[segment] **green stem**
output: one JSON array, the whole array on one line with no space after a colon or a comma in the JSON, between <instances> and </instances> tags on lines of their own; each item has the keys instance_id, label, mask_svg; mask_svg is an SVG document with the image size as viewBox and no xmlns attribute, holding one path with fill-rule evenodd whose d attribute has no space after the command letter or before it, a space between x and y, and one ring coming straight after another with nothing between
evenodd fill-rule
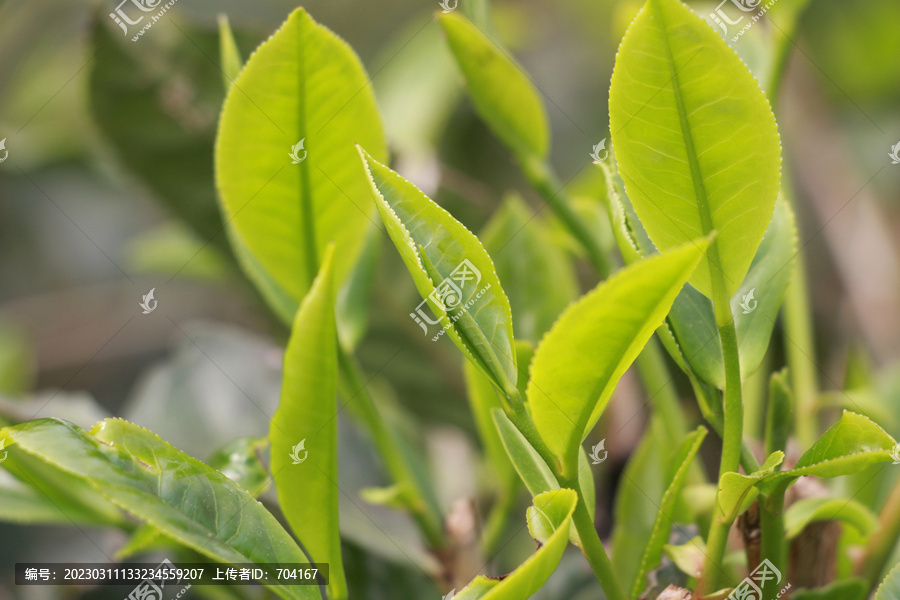
<instances>
[{"instance_id":1,"label":"green stem","mask_svg":"<svg viewBox=\"0 0 900 600\"><path fill-rule=\"evenodd\" d=\"M689 378L691 382L701 413L705 419L719 436L723 437L724 425L722 417L714 412L709 402L709 394L704 385L700 383L694 375L689 374ZM742 441L740 464L747 473L751 473L759 470L760 465L755 456L747 444Z\"/></svg>"},{"instance_id":2,"label":"green stem","mask_svg":"<svg viewBox=\"0 0 900 600\"><path fill-rule=\"evenodd\" d=\"M719 261L716 247L713 243L708 251L713 292L714 308L723 354L725 373L724 406L724 420L722 434L722 454L719 473L719 481L725 473L738 471L740 462L743 439L743 412L739 353L733 316L727 294L723 275L718 268ZM715 585L725 552L728 534L733 522L719 511L718 494L722 491L720 486L717 491L715 515L710 528L706 557L703 573L698 589L698 595L702 596Z\"/></svg>"},{"instance_id":3,"label":"green stem","mask_svg":"<svg viewBox=\"0 0 900 600\"><path fill-rule=\"evenodd\" d=\"M882 510L878 526L870 538L859 570L860 574L868 583L870 592L877 586L900 537L900 480L898 480Z\"/></svg>"},{"instance_id":4,"label":"green stem","mask_svg":"<svg viewBox=\"0 0 900 600\"><path fill-rule=\"evenodd\" d=\"M608 600L628 600L610 560L600 539L580 491L576 477L562 485L563 487L578 491L578 500L573 518L573 522L575 526L582 544L582 551L595 575Z\"/></svg>"},{"instance_id":5,"label":"green stem","mask_svg":"<svg viewBox=\"0 0 900 600\"><path fill-rule=\"evenodd\" d=\"M760 543L760 552L762 557L769 560L780 573L786 573L786 551L784 521L784 504L786 487L780 487L767 497L761 497L759 501L761 538ZM775 600L777 590L765 589L764 600ZM774 587L774 582L770 582L770 587Z\"/></svg>"},{"instance_id":6,"label":"green stem","mask_svg":"<svg viewBox=\"0 0 900 600\"><path fill-rule=\"evenodd\" d=\"M402 489L408 501L413 516L432 548L438 549L446 545L445 534L436 500L428 494L415 474L415 470L404 454L398 443L398 439L391 430L379 411L363 379L359 365L338 345L338 355L341 372L343 376L341 381L342 393L350 404L353 412L360 417L367 429L377 450L384 461L388 472L395 484Z\"/></svg>"}]
</instances>

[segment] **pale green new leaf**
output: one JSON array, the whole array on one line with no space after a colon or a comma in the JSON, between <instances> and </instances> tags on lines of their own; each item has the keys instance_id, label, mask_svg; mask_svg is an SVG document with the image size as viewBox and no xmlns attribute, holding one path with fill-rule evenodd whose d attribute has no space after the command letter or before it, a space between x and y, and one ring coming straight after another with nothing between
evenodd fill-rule
<instances>
[{"instance_id":1,"label":"pale green new leaf","mask_svg":"<svg viewBox=\"0 0 900 600\"><path fill-rule=\"evenodd\" d=\"M454 596L454 600L521 600L529 598L537 592L557 567L567 544L570 525L577 501L577 495L573 490L561 489L545 492L533 498L533 504L527 511L528 528L533 537L541 543L540 548L516 569L500 580L479 576L465 588Z\"/></svg>"},{"instance_id":2,"label":"pale green new leaf","mask_svg":"<svg viewBox=\"0 0 900 600\"><path fill-rule=\"evenodd\" d=\"M474 24L459 13L443 13L439 18L448 39L449 45L466 80L467 90L478 113L503 143L517 156L542 158L546 157L549 147L549 129L543 104L538 92L523 70L509 55Z\"/></svg>"},{"instance_id":3,"label":"pale green new leaf","mask_svg":"<svg viewBox=\"0 0 900 600\"><path fill-rule=\"evenodd\" d=\"M631 589L631 599L636 600L643 593L647 586L646 577L649 571L657 567L663 552L663 547L668 539L673 522L673 513L690 466L700 447L707 433L706 427L701 426L686 437L675 451L672 458L672 464L677 466L669 482L658 508L657 516L650 537L647 541L642 559Z\"/></svg>"},{"instance_id":4,"label":"pale green new leaf","mask_svg":"<svg viewBox=\"0 0 900 600\"><path fill-rule=\"evenodd\" d=\"M678 545L664 545L663 549L667 557L684 573L690 577L697 578L701 576L706 554L705 540L701 536L696 536L684 544Z\"/></svg>"},{"instance_id":5,"label":"pale green new leaf","mask_svg":"<svg viewBox=\"0 0 900 600\"><path fill-rule=\"evenodd\" d=\"M239 50L232 31L227 14L221 12L218 16L220 51L220 60L224 86L227 91L239 75L243 65Z\"/></svg>"},{"instance_id":6,"label":"pale green new leaf","mask_svg":"<svg viewBox=\"0 0 900 600\"><path fill-rule=\"evenodd\" d=\"M510 462L529 492L534 496L547 491L560 489L557 479L538 453L499 407L491 410L494 423L501 442ZM582 450L579 454L578 483L590 517L594 519L596 494L592 470L586 453ZM581 548L581 542L576 529L571 527L570 540Z\"/></svg>"},{"instance_id":7,"label":"pale green new leaf","mask_svg":"<svg viewBox=\"0 0 900 600\"><path fill-rule=\"evenodd\" d=\"M492 261L477 237L406 179L361 151L362 160L370 175L371 190L383 222L411 275L420 294L440 320L453 342L507 394L515 393L517 373L510 304L502 289Z\"/></svg>"},{"instance_id":8,"label":"pale green new leaf","mask_svg":"<svg viewBox=\"0 0 900 600\"><path fill-rule=\"evenodd\" d=\"M248 60L225 100L216 143L216 178L229 235L241 264L278 315L289 323L317 273L319 261L328 243L335 241L341 250L335 257L335 283L340 284L351 270L363 245L365 231L374 211L368 202L366 176L357 159L354 144L360 143L382 161L388 154L371 86L363 67L353 50L332 32L315 22L303 9L297 9L271 38L262 44ZM293 165L292 154L302 161Z\"/></svg>"},{"instance_id":9,"label":"pale green new leaf","mask_svg":"<svg viewBox=\"0 0 900 600\"><path fill-rule=\"evenodd\" d=\"M897 565L891 570L877 589L874 600L900 600L900 565Z\"/></svg>"},{"instance_id":10,"label":"pale green new leaf","mask_svg":"<svg viewBox=\"0 0 900 600\"><path fill-rule=\"evenodd\" d=\"M680 248L640 261L620 271L568 308L538 346L531 367L531 378L527 390L528 401L537 429L549 448L560 461L560 474L567 478L575 474L578 448L599 418L621 376L637 356L656 328L661 325L672 303L700 261L709 242L701 239L689 243Z\"/></svg>"},{"instance_id":11,"label":"pale green new leaf","mask_svg":"<svg viewBox=\"0 0 900 600\"><path fill-rule=\"evenodd\" d=\"M780 143L775 120L765 97L748 69L719 35L678 0L648 0L628 29L619 50L610 88L610 125L616 157L630 200L654 244L663 250L718 230L718 235L703 264L690 280L707 298L712 296L711 268L724 282L725 292L730 298L741 285L772 216L780 182Z\"/></svg>"},{"instance_id":12,"label":"pale green new leaf","mask_svg":"<svg viewBox=\"0 0 900 600\"><path fill-rule=\"evenodd\" d=\"M92 486L102 496L173 539L217 561L232 563L275 563L310 562L290 536L270 513L247 492L219 472L171 446L148 430L120 419L108 419L97 424L89 434L68 422L55 419L40 419L0 430L0 438L14 443L9 452L22 452L60 469ZM271 586L272 590L284 599L315 600L320 597L317 586Z\"/></svg>"},{"instance_id":13,"label":"pale green new leaf","mask_svg":"<svg viewBox=\"0 0 900 600\"><path fill-rule=\"evenodd\" d=\"M840 420L823 434L801 457L792 469L774 474L769 480L782 481L786 479L792 480L799 476L812 475L820 477L835 477L859 472L868 467L881 462L892 462L900 447L891 436L869 418L849 411L844 411Z\"/></svg>"},{"instance_id":14,"label":"pale green new leaf","mask_svg":"<svg viewBox=\"0 0 900 600\"><path fill-rule=\"evenodd\" d=\"M821 497L803 499L794 503L786 510L784 515L785 535L788 539L794 538L809 524L818 521L830 521L835 520L854 527L863 537L871 534L878 522L877 516L868 507L853 499Z\"/></svg>"},{"instance_id":15,"label":"pale green new leaf","mask_svg":"<svg viewBox=\"0 0 900 600\"><path fill-rule=\"evenodd\" d=\"M757 485L773 474L775 470L784 460L784 452L778 451L772 453L760 467L760 469L748 475L732 472L728 472L722 475L719 481L719 491L717 495L718 509L728 523L732 521L747 508L758 495Z\"/></svg>"},{"instance_id":16,"label":"pale green new leaf","mask_svg":"<svg viewBox=\"0 0 900 600\"><path fill-rule=\"evenodd\" d=\"M348 597L341 555L338 514L337 411L336 389L337 381L337 333L335 319L335 298L333 265L334 246L328 249L320 272L297 312L284 358L284 371L280 403L272 419L269 434L271 445L271 467L281 507L289 524L313 561L329 564L329 598L341 599Z\"/></svg>"}]
</instances>

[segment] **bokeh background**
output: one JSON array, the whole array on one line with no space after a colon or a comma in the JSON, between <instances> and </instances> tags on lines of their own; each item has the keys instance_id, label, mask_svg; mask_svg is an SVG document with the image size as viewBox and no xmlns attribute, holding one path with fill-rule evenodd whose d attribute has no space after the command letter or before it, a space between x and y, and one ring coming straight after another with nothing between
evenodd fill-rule
<instances>
[{"instance_id":1,"label":"bokeh background","mask_svg":"<svg viewBox=\"0 0 900 600\"><path fill-rule=\"evenodd\" d=\"M286 335L234 264L217 208L212 169L212 144L225 88L218 53L217 14L228 14L244 58L278 27L297 3L277 0L181 0L135 44L106 17L116 3L75 0L0 0L0 136L9 154L0 169L0 414L6 421L56 415L86 426L108 414L125 415L201 459L237 437L266 434L267 417L278 398L281 354ZM829 406L840 409L846 386L896 437L900 432L900 169L887 156L900 137L900 3L881 0L811 0L793 28L778 5L734 46L765 86L772 48L789 39L786 77L775 109L782 135L784 170L795 190L800 244L805 257L816 345L813 361ZM481 232L510 192L517 191L534 211L544 205L522 179L508 154L475 116L433 17L437 0L310 0L304 8L354 46L371 75L398 170L411 178L475 232ZM431 465L442 502L449 512L460 498L477 497L485 485L457 351L447 339L432 343L408 316L420 300L387 237L381 235L367 331L359 353L385 406L395 411ZM495 33L523 64L544 96L553 132L552 162L584 210L603 228L603 207L577 191L590 174L590 147L608 136L608 86L618 41L641 3L630 0L519 0L491 4ZM121 534L68 528L0 525L0 599L106 597L103 590L13 587L10 576L14 561L106 560L123 541ZM438 594L409 555L426 557L408 521L386 510L372 515L409 549L378 540L367 521L349 525L348 560L368 599ZM625 378L595 439L610 436L608 468L597 474L600 527L609 533L609 507L618 475L644 427L646 395L635 378ZM341 483L355 489L384 482L363 436L342 422ZM545 210L539 214L548 242L569 256L579 289L588 290L597 280L558 225ZM597 595L582 564L565 562L546 593ZM526 533L521 531L493 566L496 573L513 566L534 548ZM145 316L137 303L153 287L159 309ZM768 368L783 363L783 343L777 330ZM707 15L716 5L690 1L697 14ZM511 285L529 285L527 265ZM690 389L675 381L686 400ZM786 11L798 2L781 0Z\"/></svg>"}]
</instances>

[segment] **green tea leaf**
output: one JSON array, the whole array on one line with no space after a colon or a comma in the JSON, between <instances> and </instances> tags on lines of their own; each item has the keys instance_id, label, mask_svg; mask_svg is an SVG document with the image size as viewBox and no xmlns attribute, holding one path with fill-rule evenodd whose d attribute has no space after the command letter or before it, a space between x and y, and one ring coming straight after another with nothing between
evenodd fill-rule
<instances>
[{"instance_id":1,"label":"green tea leaf","mask_svg":"<svg viewBox=\"0 0 900 600\"><path fill-rule=\"evenodd\" d=\"M775 206L774 214L743 282L730 300L738 339L742 377L746 378L758 369L768 348L772 333L792 272L790 265L796 250L796 229L794 215L787 200L779 199ZM721 388L725 379L721 347L712 302L693 287L685 287L674 302L667 319L676 338L683 357L700 378ZM630 203L619 191L605 165L601 163L601 167L607 174L607 192L603 195L617 244L627 264L656 251Z\"/></svg>"},{"instance_id":2,"label":"green tea leaf","mask_svg":"<svg viewBox=\"0 0 900 600\"><path fill-rule=\"evenodd\" d=\"M548 491L560 489L557 479L545 462L500 408L493 408L492 413L493 421L509 460L532 496ZM582 450L579 454L578 484L591 518L594 518L596 508L595 504L596 496L592 471L586 453ZM570 541L581 548L581 541L574 526L570 531Z\"/></svg>"},{"instance_id":3,"label":"green tea leaf","mask_svg":"<svg viewBox=\"0 0 900 600\"><path fill-rule=\"evenodd\" d=\"M891 570L877 589L874 600L900 600L900 564Z\"/></svg>"},{"instance_id":4,"label":"green tea leaf","mask_svg":"<svg viewBox=\"0 0 900 600\"><path fill-rule=\"evenodd\" d=\"M537 429L548 446L561 462L560 474L567 478L575 474L578 448L599 418L621 376L637 356L655 329L661 325L673 301L701 259L708 244L706 240L697 240L682 247L636 263L620 271L568 308L538 346L531 367L531 378L527 390L528 401Z\"/></svg>"},{"instance_id":5,"label":"green tea leaf","mask_svg":"<svg viewBox=\"0 0 900 600\"><path fill-rule=\"evenodd\" d=\"M320 257L331 240L342 250L335 255L334 278L339 285L351 271L360 252L373 211L367 197L366 177L356 157L354 143L361 143L382 160L387 156L386 145L372 91L362 64L350 47L333 33L314 21L302 8L293 12L284 25L250 57L228 94L222 112L216 144L216 179L230 237L241 264L279 316L289 323L318 271Z\"/></svg>"},{"instance_id":6,"label":"green tea leaf","mask_svg":"<svg viewBox=\"0 0 900 600\"><path fill-rule=\"evenodd\" d=\"M67 422L55 419L41 419L0 430L0 436L12 442L17 449L86 482L101 495L140 519L156 527L167 536L217 561L236 563L311 562L271 514L247 492L222 474L171 446L148 430L120 419L107 419L98 424L88 433ZM313 600L321 598L316 586L271 586L282 599Z\"/></svg>"},{"instance_id":7,"label":"green tea leaf","mask_svg":"<svg viewBox=\"0 0 900 600\"><path fill-rule=\"evenodd\" d=\"M407 180L361 151L361 155L370 175L370 181L378 210L390 236L414 280L416 287L424 300L420 307L427 303L439 318L447 333L468 359L481 368L501 390L508 394L514 394L517 374L510 304L502 289L491 259L476 236Z\"/></svg>"},{"instance_id":8,"label":"green tea leaf","mask_svg":"<svg viewBox=\"0 0 900 600\"><path fill-rule=\"evenodd\" d=\"M516 338L538 341L551 326L559 315L579 294L578 286L573 267L567 255L551 237L546 225L517 195L509 195L488 223L480 236L487 250L493 258L499 278L505 283L504 289L510 300Z\"/></svg>"},{"instance_id":9,"label":"green tea leaf","mask_svg":"<svg viewBox=\"0 0 900 600\"><path fill-rule=\"evenodd\" d=\"M532 536L541 543L539 549L515 570L498 581L480 575L455 596L453 600L522 600L531 597L542 586L557 567L567 544L570 525L577 501L577 495L573 490L561 489L546 492L534 497L533 504L527 511L528 528Z\"/></svg>"},{"instance_id":10,"label":"green tea leaf","mask_svg":"<svg viewBox=\"0 0 900 600\"><path fill-rule=\"evenodd\" d=\"M327 250L320 272L298 310L285 354L281 401L272 419L269 434L271 445L271 467L281 507L289 524L313 561L329 564L329 598L346 599L347 591L341 555L338 512L337 411L336 391L338 364L333 261L334 246Z\"/></svg>"},{"instance_id":11,"label":"green tea leaf","mask_svg":"<svg viewBox=\"0 0 900 600\"><path fill-rule=\"evenodd\" d=\"M872 533L878 522L877 516L864 505L852 499L818 497L799 500L791 505L785 512L784 518L785 528L785 534L788 539L794 538L810 523L818 521L829 521L836 520L854 527L861 535L866 536Z\"/></svg>"},{"instance_id":12,"label":"green tea leaf","mask_svg":"<svg viewBox=\"0 0 900 600\"><path fill-rule=\"evenodd\" d=\"M747 475L734 472L728 472L721 476L719 482L719 491L717 495L718 509L727 521L731 522L740 514L746 510L758 494L757 485L773 474L775 470L784 460L784 453L779 451L771 454L761 466L759 470Z\"/></svg>"},{"instance_id":13,"label":"green tea leaf","mask_svg":"<svg viewBox=\"0 0 900 600\"><path fill-rule=\"evenodd\" d=\"M536 451L500 408L496 408L491 411L494 423L500 439L510 460L516 471L528 490L533 496L551 490L560 488L551 470Z\"/></svg>"},{"instance_id":14,"label":"green tea leaf","mask_svg":"<svg viewBox=\"0 0 900 600\"><path fill-rule=\"evenodd\" d=\"M800 476L813 475L820 477L833 477L855 473L865 468L881 462L892 462L894 453L900 448L895 440L877 424L867 417L845 410L840 420L823 434L809 450L804 453L792 469L778 473L769 479L774 480L793 479Z\"/></svg>"},{"instance_id":15,"label":"green tea leaf","mask_svg":"<svg viewBox=\"0 0 900 600\"><path fill-rule=\"evenodd\" d=\"M791 595L792 600L864 600L868 590L868 586L865 580L858 578L849 578L832 582L828 585L820 588L812 589L799 589ZM881 599L876 596L875 600L900 600L900 594Z\"/></svg>"},{"instance_id":16,"label":"green tea leaf","mask_svg":"<svg viewBox=\"0 0 900 600\"><path fill-rule=\"evenodd\" d=\"M635 600L641 595L647 586L646 577L649 571L657 567L661 558L663 547L668 539L673 522L672 515L674 511L689 468L701 445L707 433L706 428L701 426L686 437L675 451L673 455L672 465L678 465L669 481L666 490L658 507L658 511L651 535L647 542L641 563L631 588L631 598Z\"/></svg>"},{"instance_id":17,"label":"green tea leaf","mask_svg":"<svg viewBox=\"0 0 900 600\"><path fill-rule=\"evenodd\" d=\"M718 235L703 264L693 275L690 282L708 298L712 295L711 269L720 271L728 298L739 289L772 217L780 180L780 142L774 117L762 91L748 69L719 35L678 0L648 0L629 28L619 49L610 89L610 124L616 157L630 200L656 247L663 250L718 230Z\"/></svg>"},{"instance_id":18,"label":"green tea leaf","mask_svg":"<svg viewBox=\"0 0 900 600\"><path fill-rule=\"evenodd\" d=\"M449 45L466 80L469 93L476 110L501 141L517 156L546 157L549 147L549 129L543 104L537 91L524 71L506 52L486 35L473 23L461 15L453 12L442 14L439 19L447 36Z\"/></svg>"},{"instance_id":19,"label":"green tea leaf","mask_svg":"<svg viewBox=\"0 0 900 600\"><path fill-rule=\"evenodd\" d=\"M207 462L209 466L217 470L256 497L263 493L268 487L270 483L268 471L262 461L262 453L268 448L268 441L264 438L239 438L224 445L215 452Z\"/></svg>"},{"instance_id":20,"label":"green tea leaf","mask_svg":"<svg viewBox=\"0 0 900 600\"><path fill-rule=\"evenodd\" d=\"M228 90L232 84L236 81L242 68L243 63L226 13L220 13L218 17L220 48L220 55L221 69L223 77L224 88Z\"/></svg>"}]
</instances>

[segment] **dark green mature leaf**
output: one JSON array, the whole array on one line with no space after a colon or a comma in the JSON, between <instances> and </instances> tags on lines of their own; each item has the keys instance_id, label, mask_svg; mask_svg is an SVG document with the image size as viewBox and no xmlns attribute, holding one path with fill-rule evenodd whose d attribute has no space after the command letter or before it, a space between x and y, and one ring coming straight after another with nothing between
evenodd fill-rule
<instances>
[{"instance_id":1,"label":"dark green mature leaf","mask_svg":"<svg viewBox=\"0 0 900 600\"><path fill-rule=\"evenodd\" d=\"M222 97L220 71L207 58L216 51L216 37L201 32L188 30L188 39L178 34L176 44L148 49L146 38L139 44L123 42L105 26L98 24L93 29L93 45L100 50L93 58L89 86L92 115L100 130L113 146L117 157L131 171L175 214L186 222L205 240L212 240L224 246L223 225L216 201L212 172L215 123Z\"/></svg>"},{"instance_id":2,"label":"dark green mature leaf","mask_svg":"<svg viewBox=\"0 0 900 600\"><path fill-rule=\"evenodd\" d=\"M373 210L370 204L359 200L367 197L365 172L360 167L353 144L360 143L382 161L388 154L374 98L361 62L345 42L316 22L301 8L292 13L284 25L251 56L225 100L216 143L216 178L231 240L245 270L282 319L289 323L317 273L320 258L329 242L335 241L341 250L335 257L335 282L341 283L356 263Z\"/></svg>"},{"instance_id":3,"label":"dark green mature leaf","mask_svg":"<svg viewBox=\"0 0 900 600\"><path fill-rule=\"evenodd\" d=\"M712 273L723 278L726 296L731 297L740 287L772 216L780 181L780 144L774 116L756 81L732 49L713 30L678 0L648 0L629 28L619 50L610 88L610 124L616 157L629 197L656 247L666 249L717 230L718 235L702 267L695 272L690 282L707 297L712 297Z\"/></svg>"},{"instance_id":4,"label":"dark green mature leaf","mask_svg":"<svg viewBox=\"0 0 900 600\"><path fill-rule=\"evenodd\" d=\"M647 586L646 577L649 571L657 567L661 558L663 547L668 539L670 530L673 523L673 513L690 466L700 447L707 433L706 428L702 426L688 435L674 452L672 462L676 467L667 485L666 490L658 507L658 513L650 536L647 542L639 568L631 588L631 598L635 600L641 595Z\"/></svg>"},{"instance_id":5,"label":"dark green mature leaf","mask_svg":"<svg viewBox=\"0 0 900 600\"><path fill-rule=\"evenodd\" d=\"M505 283L505 291L510 300L516 338L537 342L552 325L561 312L578 296L578 285L572 265L567 255L552 238L543 220L535 215L517 195L508 195L501 207L492 217L480 236L487 250L493 258L499 278Z\"/></svg>"},{"instance_id":6,"label":"dark green mature leaf","mask_svg":"<svg viewBox=\"0 0 900 600\"><path fill-rule=\"evenodd\" d=\"M372 190L378 210L390 236L408 269L420 294L434 312L455 344L507 394L515 393L517 372L510 304L502 289L492 261L477 237L407 180L361 151L362 160L369 172Z\"/></svg>"},{"instance_id":7,"label":"dark green mature leaf","mask_svg":"<svg viewBox=\"0 0 900 600\"><path fill-rule=\"evenodd\" d=\"M527 511L528 528L532 536L542 544L538 550L515 570L500 580L478 576L469 585L454 596L454 600L522 600L530 597L542 586L557 567L567 544L570 525L577 501L577 495L573 490L561 489L545 492L533 498L533 504Z\"/></svg>"},{"instance_id":8,"label":"dark green mature leaf","mask_svg":"<svg viewBox=\"0 0 900 600\"><path fill-rule=\"evenodd\" d=\"M89 484L102 496L181 543L217 561L239 563L310 562L273 516L247 492L223 475L199 461L177 450L149 431L120 419L107 419L98 424L88 433L67 422L55 419L41 419L0 430L0 438L13 443L13 449L52 465ZM321 598L316 586L272 586L272 590L284 599L313 600Z\"/></svg>"},{"instance_id":9,"label":"dark green mature leaf","mask_svg":"<svg viewBox=\"0 0 900 600\"><path fill-rule=\"evenodd\" d=\"M808 589L801 589L791 594L791 600L862 600L866 597L866 593L868 589L867 583L863 579L855 578L850 578L832 582L832 583L826 586L810 590ZM880 599L876 596L876 600L900 600L900 593L885 599Z\"/></svg>"},{"instance_id":10,"label":"dark green mature leaf","mask_svg":"<svg viewBox=\"0 0 900 600\"><path fill-rule=\"evenodd\" d=\"M897 565L891 570L877 589L874 600L900 600L900 565Z\"/></svg>"},{"instance_id":11,"label":"dark green mature leaf","mask_svg":"<svg viewBox=\"0 0 900 600\"><path fill-rule=\"evenodd\" d=\"M477 111L497 136L517 156L546 157L549 149L549 129L543 104L537 91L521 67L494 42L469 20L457 13L445 13L439 17L452 51L468 85L468 92Z\"/></svg>"},{"instance_id":12,"label":"dark green mature leaf","mask_svg":"<svg viewBox=\"0 0 900 600\"><path fill-rule=\"evenodd\" d=\"M697 240L682 247L636 263L620 271L568 308L538 346L531 367L531 378L527 390L529 405L538 430L550 449L560 461L560 474L567 478L575 474L578 448L599 418L621 376L637 356L655 329L661 325L673 301L701 259L708 244L707 240Z\"/></svg>"},{"instance_id":13,"label":"dark green mature leaf","mask_svg":"<svg viewBox=\"0 0 900 600\"><path fill-rule=\"evenodd\" d=\"M872 533L878 522L877 516L864 505L852 499L820 497L799 500L791 505L786 511L784 516L785 534L788 539L796 537L808 524L818 521L830 521L835 520L854 527L863 536L867 536Z\"/></svg>"},{"instance_id":14,"label":"dark green mature leaf","mask_svg":"<svg viewBox=\"0 0 900 600\"><path fill-rule=\"evenodd\" d=\"M759 367L767 350L782 301L793 270L790 266L796 247L796 229L794 215L787 201L780 199L775 206L774 214L743 282L731 299L739 347L742 377L746 378ZM721 347L712 302L693 287L685 287L674 303L667 319L680 347L681 355L700 378L721 388L724 384L724 371ZM607 173L607 190L604 196L617 244L627 264L656 251L630 203L620 193L605 165L600 167Z\"/></svg>"},{"instance_id":15,"label":"dark green mature leaf","mask_svg":"<svg viewBox=\"0 0 900 600\"><path fill-rule=\"evenodd\" d=\"M341 554L338 512L337 400L336 395L338 365L333 262L334 246L326 251L321 270L298 310L284 358L284 373L280 404L271 422L269 437L271 444L271 466L281 508L287 520L313 561L329 564L329 598L346 599L347 591Z\"/></svg>"}]
</instances>

